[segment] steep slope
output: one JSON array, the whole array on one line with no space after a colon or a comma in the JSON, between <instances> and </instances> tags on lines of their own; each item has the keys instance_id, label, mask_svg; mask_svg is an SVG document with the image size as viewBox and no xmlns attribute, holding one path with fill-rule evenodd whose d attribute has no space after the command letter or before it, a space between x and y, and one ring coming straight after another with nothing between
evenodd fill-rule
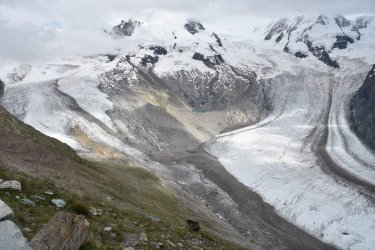
<instances>
[{"instance_id":1,"label":"steep slope","mask_svg":"<svg viewBox=\"0 0 375 250\"><path fill-rule=\"evenodd\" d=\"M339 63L331 55L334 50L345 50L353 44L361 40L364 36L369 38L369 30L371 33L371 23L374 22L373 17L359 17L353 20L349 20L343 16L336 16L330 17L321 15L316 17L311 17L299 16L293 19L282 19L270 25L266 31L264 39L273 41L286 52L300 58L305 58L309 56L313 56L324 63L331 67L336 68L340 67Z\"/></svg>"},{"instance_id":2,"label":"steep slope","mask_svg":"<svg viewBox=\"0 0 375 250\"><path fill-rule=\"evenodd\" d=\"M364 82L357 92L353 98L352 109L352 117L354 130L358 133L362 140L369 145L375 150L375 64L368 74Z\"/></svg>"},{"instance_id":3,"label":"steep slope","mask_svg":"<svg viewBox=\"0 0 375 250\"><path fill-rule=\"evenodd\" d=\"M146 40L128 55L101 55L57 61L43 64L21 65L2 70L1 77L5 84L5 94L1 101L2 105L20 119L48 135L57 138L83 153L98 152L88 141L98 142L106 147L131 155L142 156L136 149L148 154L154 151L179 151L196 147L202 142L210 139L221 131L254 123L265 117L269 109L263 87L258 80L251 64L245 64L241 59L233 60L232 51L218 35L193 22L172 27L164 26L156 32L154 27L143 26L138 23L131 36L123 34L117 38L126 40L143 38L144 32L149 32L158 43ZM136 21L128 21L114 27L115 30L122 28ZM199 32L190 32L187 27L195 27ZM89 139L83 140L83 135ZM249 53L242 53L247 57ZM250 49L250 55L254 54Z\"/></svg>"},{"instance_id":4,"label":"steep slope","mask_svg":"<svg viewBox=\"0 0 375 250\"><path fill-rule=\"evenodd\" d=\"M129 188L134 195L116 194L135 206L141 201L142 206L150 209L149 198L140 198L139 192L148 197L154 179L137 190L140 180L133 182L123 171L124 163L142 166L152 171L184 198L194 211L205 211L204 216L215 222L220 233L252 247L285 249L305 245L312 249L330 248L330 243L340 248L363 249L373 245L374 205L375 155L362 144L351 130L348 115L350 100L364 78L375 55L374 39L375 27L372 17L363 17L352 20L341 17L316 16L280 20L259 33L239 34L226 34L211 31L201 23L194 21L153 25L136 25L129 34L126 22L122 22L117 29L125 28L124 34L117 34L116 39L130 45L126 53L114 50L107 54L73 58L33 64L1 65L0 76L5 86L1 104L14 115L43 133L68 144L85 158L107 161L105 180L94 185L99 185L98 190L107 190L104 183L117 191ZM192 159L198 154L180 151L194 148L206 140L205 149L219 160L222 166L212 157L203 152L200 159ZM216 173L205 165L206 160L216 166ZM252 196L255 200L243 202L244 194ZM257 247L250 242L255 238L260 242ZM269 218L273 218L281 225L274 225ZM157 162L151 161L147 155L152 155ZM248 203L257 211L249 211ZM69 180L69 176L55 181ZM219 214L212 220L213 212ZM230 228L229 222L237 228Z\"/></svg>"},{"instance_id":5,"label":"steep slope","mask_svg":"<svg viewBox=\"0 0 375 250\"><path fill-rule=\"evenodd\" d=\"M228 243L209 233L212 221L203 218L210 218L208 214L202 216L193 212L185 205L154 175L130 162L126 163L105 162L93 163L80 158L73 149L57 140L46 136L18 120L0 106L0 178L5 179L17 179L23 182L23 192L15 192L11 191L6 194L6 190L0 190L1 197L11 206L15 213L15 222L22 228L31 228L23 233L30 239L53 215L58 210L47 202L51 197L45 195L44 191L54 191L53 197L63 198L68 204L63 210L89 214L89 210L92 206L102 211L100 216L89 216L90 228L85 246L90 249L103 249L114 248L133 243L128 241L128 237L139 239L141 233L146 232L149 239L147 243L138 243L145 247L155 247L156 241L167 245L166 239L176 243L182 239L187 246L194 244L204 248L215 248L221 246L236 249L240 247L234 243ZM208 232L194 234L183 228L186 218L197 218ZM35 207L28 208L17 199L17 195L29 198L33 195L45 196L46 200L37 202ZM218 221L215 227L227 230L234 230ZM110 234L102 230L109 225L116 227ZM161 230L168 237L162 238ZM142 228L138 228L137 224L143 224Z\"/></svg>"}]
</instances>

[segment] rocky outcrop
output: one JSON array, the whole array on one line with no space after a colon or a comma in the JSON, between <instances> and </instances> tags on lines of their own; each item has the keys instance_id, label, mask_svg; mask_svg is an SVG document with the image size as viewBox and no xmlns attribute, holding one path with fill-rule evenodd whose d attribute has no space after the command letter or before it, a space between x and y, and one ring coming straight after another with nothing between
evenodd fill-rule
<instances>
[{"instance_id":1,"label":"rocky outcrop","mask_svg":"<svg viewBox=\"0 0 375 250\"><path fill-rule=\"evenodd\" d=\"M160 46L152 46L151 45L150 50L153 50L155 55L167 55L167 50L164 48Z\"/></svg>"},{"instance_id":2,"label":"rocky outcrop","mask_svg":"<svg viewBox=\"0 0 375 250\"><path fill-rule=\"evenodd\" d=\"M339 68L339 66L337 62L335 60L331 59L329 53L324 46L314 46L310 40L305 40L305 43L308 49L317 59L321 61L327 65L334 68Z\"/></svg>"},{"instance_id":3,"label":"rocky outcrop","mask_svg":"<svg viewBox=\"0 0 375 250\"><path fill-rule=\"evenodd\" d=\"M219 47L223 47L222 42L218 35L215 33L212 34L212 35L215 39Z\"/></svg>"},{"instance_id":4,"label":"rocky outcrop","mask_svg":"<svg viewBox=\"0 0 375 250\"><path fill-rule=\"evenodd\" d=\"M338 48L339 49L346 49L349 42L350 43L354 43L354 40L350 37L346 35L337 35L336 38L336 42L333 44L332 49Z\"/></svg>"},{"instance_id":5,"label":"rocky outcrop","mask_svg":"<svg viewBox=\"0 0 375 250\"><path fill-rule=\"evenodd\" d=\"M89 224L85 217L81 215L77 215L63 212L58 212L33 238L30 243L32 249L37 250L45 250L49 249L60 250L78 250L85 240L86 235Z\"/></svg>"},{"instance_id":6,"label":"rocky outcrop","mask_svg":"<svg viewBox=\"0 0 375 250\"><path fill-rule=\"evenodd\" d=\"M186 224L187 223L190 230L194 231L198 231L200 230L200 226L199 222L192 220L188 219L190 220L186 220Z\"/></svg>"},{"instance_id":7,"label":"rocky outcrop","mask_svg":"<svg viewBox=\"0 0 375 250\"><path fill-rule=\"evenodd\" d=\"M14 214L11 208L0 199L0 221L8 220L12 218Z\"/></svg>"},{"instance_id":8,"label":"rocky outcrop","mask_svg":"<svg viewBox=\"0 0 375 250\"><path fill-rule=\"evenodd\" d=\"M361 139L371 147L375 150L375 64L368 74L363 84L353 98L352 103L352 115L353 127Z\"/></svg>"},{"instance_id":9,"label":"rocky outcrop","mask_svg":"<svg viewBox=\"0 0 375 250\"><path fill-rule=\"evenodd\" d=\"M153 64L157 63L159 59L158 56L145 55L141 60L141 64L142 66L146 66L148 64Z\"/></svg>"},{"instance_id":10,"label":"rocky outcrop","mask_svg":"<svg viewBox=\"0 0 375 250\"><path fill-rule=\"evenodd\" d=\"M0 184L0 189L10 189L20 191L22 190L21 183L19 181L11 180L9 181L4 181L1 183Z\"/></svg>"},{"instance_id":11,"label":"rocky outcrop","mask_svg":"<svg viewBox=\"0 0 375 250\"><path fill-rule=\"evenodd\" d=\"M341 16L337 16L335 19L336 24L341 28L347 27L351 25L351 21L346 18L345 17L340 15Z\"/></svg>"},{"instance_id":12,"label":"rocky outcrop","mask_svg":"<svg viewBox=\"0 0 375 250\"><path fill-rule=\"evenodd\" d=\"M21 230L12 221L6 220L7 221L0 222L0 249L3 250L31 250L27 240L22 234Z\"/></svg>"},{"instance_id":13,"label":"rocky outcrop","mask_svg":"<svg viewBox=\"0 0 375 250\"><path fill-rule=\"evenodd\" d=\"M0 99L4 94L5 90L5 86L4 82L0 79Z\"/></svg>"},{"instance_id":14,"label":"rocky outcrop","mask_svg":"<svg viewBox=\"0 0 375 250\"><path fill-rule=\"evenodd\" d=\"M127 21L122 20L120 24L113 27L111 33L112 34L122 36L131 36L134 32L136 28L137 27L141 25L142 24L138 21L136 21L134 20L130 19Z\"/></svg>"},{"instance_id":15,"label":"rocky outcrop","mask_svg":"<svg viewBox=\"0 0 375 250\"><path fill-rule=\"evenodd\" d=\"M205 30L204 26L201 23L193 21L190 21L184 25L184 28L190 33L194 35L194 34L199 33L200 30Z\"/></svg>"},{"instance_id":16,"label":"rocky outcrop","mask_svg":"<svg viewBox=\"0 0 375 250\"><path fill-rule=\"evenodd\" d=\"M274 35L281 33L287 28L287 19L285 18L283 18L272 25L269 31L265 37L265 40L271 40Z\"/></svg>"},{"instance_id":17,"label":"rocky outcrop","mask_svg":"<svg viewBox=\"0 0 375 250\"><path fill-rule=\"evenodd\" d=\"M203 54L196 52L193 56L192 58L195 60L202 61L207 67L212 68L217 65L224 63L224 60L220 54L215 55L211 56L204 56Z\"/></svg>"}]
</instances>

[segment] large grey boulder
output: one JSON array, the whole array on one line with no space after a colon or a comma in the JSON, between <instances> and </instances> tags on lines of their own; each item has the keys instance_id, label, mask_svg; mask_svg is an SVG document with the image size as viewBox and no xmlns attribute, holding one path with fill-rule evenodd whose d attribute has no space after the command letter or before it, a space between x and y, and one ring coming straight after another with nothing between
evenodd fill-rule
<instances>
[{"instance_id":1,"label":"large grey boulder","mask_svg":"<svg viewBox=\"0 0 375 250\"><path fill-rule=\"evenodd\" d=\"M9 181L3 181L0 185L0 189L11 189L19 191L21 191L21 183L19 181L11 180Z\"/></svg>"},{"instance_id":2,"label":"large grey boulder","mask_svg":"<svg viewBox=\"0 0 375 250\"><path fill-rule=\"evenodd\" d=\"M60 250L78 250L85 240L86 235L89 224L83 215L77 215L69 213L61 212L57 212L54 216L33 238L30 243L32 249L37 250L45 250L49 249Z\"/></svg>"},{"instance_id":3,"label":"large grey boulder","mask_svg":"<svg viewBox=\"0 0 375 250\"><path fill-rule=\"evenodd\" d=\"M14 214L11 208L0 199L0 221L7 220L12 218Z\"/></svg>"},{"instance_id":4,"label":"large grey boulder","mask_svg":"<svg viewBox=\"0 0 375 250\"><path fill-rule=\"evenodd\" d=\"M3 250L31 250L27 240L22 234L21 230L11 221L7 220L7 221L0 222L0 249Z\"/></svg>"}]
</instances>

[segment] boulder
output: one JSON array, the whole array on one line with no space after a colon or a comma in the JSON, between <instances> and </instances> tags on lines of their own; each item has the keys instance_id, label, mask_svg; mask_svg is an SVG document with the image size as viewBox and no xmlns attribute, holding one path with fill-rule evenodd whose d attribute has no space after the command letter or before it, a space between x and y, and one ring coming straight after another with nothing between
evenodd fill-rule
<instances>
[{"instance_id":1,"label":"boulder","mask_svg":"<svg viewBox=\"0 0 375 250\"><path fill-rule=\"evenodd\" d=\"M35 204L32 200L28 199L21 199L20 202L25 205L30 206L35 206Z\"/></svg>"},{"instance_id":2,"label":"boulder","mask_svg":"<svg viewBox=\"0 0 375 250\"><path fill-rule=\"evenodd\" d=\"M83 215L78 215L69 213L61 212L57 212L54 216L33 238L30 243L33 250L45 250L49 249L60 250L78 250L85 240L87 231L89 224Z\"/></svg>"},{"instance_id":3,"label":"boulder","mask_svg":"<svg viewBox=\"0 0 375 250\"><path fill-rule=\"evenodd\" d=\"M0 189L11 189L21 191L21 183L18 181L13 180L9 181L3 181L0 185Z\"/></svg>"},{"instance_id":4,"label":"boulder","mask_svg":"<svg viewBox=\"0 0 375 250\"><path fill-rule=\"evenodd\" d=\"M12 218L14 214L11 208L0 199L0 221L7 220Z\"/></svg>"},{"instance_id":5,"label":"boulder","mask_svg":"<svg viewBox=\"0 0 375 250\"><path fill-rule=\"evenodd\" d=\"M140 238L141 241L145 242L149 241L148 240L146 233L142 232Z\"/></svg>"},{"instance_id":6,"label":"boulder","mask_svg":"<svg viewBox=\"0 0 375 250\"><path fill-rule=\"evenodd\" d=\"M35 202L39 201L43 201L46 199L38 195L33 195L30 197L33 201L37 201Z\"/></svg>"},{"instance_id":7,"label":"boulder","mask_svg":"<svg viewBox=\"0 0 375 250\"><path fill-rule=\"evenodd\" d=\"M188 225L190 230L195 231L199 231L200 229L200 227L199 222L192 220L186 220L186 221Z\"/></svg>"},{"instance_id":8,"label":"boulder","mask_svg":"<svg viewBox=\"0 0 375 250\"><path fill-rule=\"evenodd\" d=\"M53 199L52 198L51 203L60 208L63 208L66 204L66 202L64 200L60 199Z\"/></svg>"},{"instance_id":9,"label":"boulder","mask_svg":"<svg viewBox=\"0 0 375 250\"><path fill-rule=\"evenodd\" d=\"M27 240L22 234L21 230L11 221L7 220L7 221L0 222L0 249L3 250L31 250L30 245L29 245Z\"/></svg>"}]
</instances>

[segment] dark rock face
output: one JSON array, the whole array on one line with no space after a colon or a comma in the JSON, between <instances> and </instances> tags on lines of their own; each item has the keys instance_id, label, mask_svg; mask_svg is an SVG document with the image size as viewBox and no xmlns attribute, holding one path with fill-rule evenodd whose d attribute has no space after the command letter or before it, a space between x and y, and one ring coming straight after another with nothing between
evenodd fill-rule
<instances>
[{"instance_id":1,"label":"dark rock face","mask_svg":"<svg viewBox=\"0 0 375 250\"><path fill-rule=\"evenodd\" d=\"M213 56L207 56L207 57L200 53L195 53L192 58L195 60L197 60L201 61L208 67L212 68L217 65L224 63L224 60L220 54L217 54Z\"/></svg>"},{"instance_id":2,"label":"dark rock face","mask_svg":"<svg viewBox=\"0 0 375 250\"><path fill-rule=\"evenodd\" d=\"M332 49L338 48L339 49L343 49L347 48L347 44L350 43L354 43L354 40L350 37L346 35L337 35L336 38L336 42L333 44Z\"/></svg>"},{"instance_id":3,"label":"dark rock face","mask_svg":"<svg viewBox=\"0 0 375 250\"><path fill-rule=\"evenodd\" d=\"M316 22L317 24L326 25L327 25L328 19L328 17L323 15L321 15L317 18Z\"/></svg>"},{"instance_id":4,"label":"dark rock face","mask_svg":"<svg viewBox=\"0 0 375 250\"><path fill-rule=\"evenodd\" d=\"M334 68L339 68L339 67L338 63L330 58L329 53L325 48L324 46L313 46L311 40L310 42L307 38L305 41L305 43L307 46L309 51L316 57L325 64Z\"/></svg>"},{"instance_id":5,"label":"dark rock face","mask_svg":"<svg viewBox=\"0 0 375 250\"><path fill-rule=\"evenodd\" d=\"M165 48L158 46L153 46L149 48L151 49L149 50L153 50L154 52L154 54L159 55L167 55L167 50Z\"/></svg>"},{"instance_id":6,"label":"dark rock face","mask_svg":"<svg viewBox=\"0 0 375 250\"><path fill-rule=\"evenodd\" d=\"M130 19L127 21L122 20L120 24L112 28L112 33L117 35L124 36L130 36L133 34L136 27L141 25L142 24L138 21L135 21Z\"/></svg>"},{"instance_id":7,"label":"dark rock face","mask_svg":"<svg viewBox=\"0 0 375 250\"><path fill-rule=\"evenodd\" d=\"M335 19L336 24L340 27L342 28L343 27L347 27L351 25L351 24L350 20L347 19L343 16L337 16Z\"/></svg>"},{"instance_id":8,"label":"dark rock face","mask_svg":"<svg viewBox=\"0 0 375 250\"><path fill-rule=\"evenodd\" d=\"M219 37L216 33L214 33L211 35L215 38L218 45L218 46L223 47L221 40Z\"/></svg>"},{"instance_id":9,"label":"dark rock face","mask_svg":"<svg viewBox=\"0 0 375 250\"><path fill-rule=\"evenodd\" d=\"M375 150L375 64L372 69L368 74L363 84L356 94L353 98L352 103L352 117L353 127L361 139L371 147Z\"/></svg>"},{"instance_id":10,"label":"dark rock face","mask_svg":"<svg viewBox=\"0 0 375 250\"><path fill-rule=\"evenodd\" d=\"M299 58L306 58L308 55L302 52L298 51L299 52L294 53L294 57L295 56Z\"/></svg>"},{"instance_id":11,"label":"dark rock face","mask_svg":"<svg viewBox=\"0 0 375 250\"><path fill-rule=\"evenodd\" d=\"M279 33L286 29L287 25L287 19L285 18L278 21L278 22L274 24L268 33L265 38L265 40L270 40L274 35Z\"/></svg>"},{"instance_id":12,"label":"dark rock face","mask_svg":"<svg viewBox=\"0 0 375 250\"><path fill-rule=\"evenodd\" d=\"M186 220L186 224L187 223L190 230L195 231L199 231L200 229L200 227L199 222L192 220Z\"/></svg>"},{"instance_id":13,"label":"dark rock face","mask_svg":"<svg viewBox=\"0 0 375 250\"><path fill-rule=\"evenodd\" d=\"M194 35L194 34L199 33L199 30L205 30L204 26L201 23L193 21L189 21L188 23L184 25L184 28L190 33Z\"/></svg>"},{"instance_id":14,"label":"dark rock face","mask_svg":"<svg viewBox=\"0 0 375 250\"><path fill-rule=\"evenodd\" d=\"M358 40L360 40L361 36L361 29L366 29L368 25L369 21L369 20L364 17L359 17L361 18L356 19L356 21L354 25L352 26L352 30L356 32L358 34L357 39Z\"/></svg>"},{"instance_id":15,"label":"dark rock face","mask_svg":"<svg viewBox=\"0 0 375 250\"><path fill-rule=\"evenodd\" d=\"M5 86L4 82L0 79L0 99L4 94L5 90Z\"/></svg>"},{"instance_id":16,"label":"dark rock face","mask_svg":"<svg viewBox=\"0 0 375 250\"><path fill-rule=\"evenodd\" d=\"M148 63L153 64L154 64L159 61L157 60L159 59L158 56L145 55L141 60L141 64L142 66L146 66Z\"/></svg>"},{"instance_id":17,"label":"dark rock face","mask_svg":"<svg viewBox=\"0 0 375 250\"><path fill-rule=\"evenodd\" d=\"M89 224L83 215L78 215L62 212L57 212L54 216L33 238L30 243L30 246L35 250L53 249L60 250L78 250L85 240L86 235Z\"/></svg>"},{"instance_id":18,"label":"dark rock face","mask_svg":"<svg viewBox=\"0 0 375 250\"><path fill-rule=\"evenodd\" d=\"M283 31L276 39L275 41L278 43L281 41L284 35Z\"/></svg>"},{"instance_id":19,"label":"dark rock face","mask_svg":"<svg viewBox=\"0 0 375 250\"><path fill-rule=\"evenodd\" d=\"M112 54L101 54L101 56L104 56L108 58L108 62L112 62L118 55Z\"/></svg>"}]
</instances>

